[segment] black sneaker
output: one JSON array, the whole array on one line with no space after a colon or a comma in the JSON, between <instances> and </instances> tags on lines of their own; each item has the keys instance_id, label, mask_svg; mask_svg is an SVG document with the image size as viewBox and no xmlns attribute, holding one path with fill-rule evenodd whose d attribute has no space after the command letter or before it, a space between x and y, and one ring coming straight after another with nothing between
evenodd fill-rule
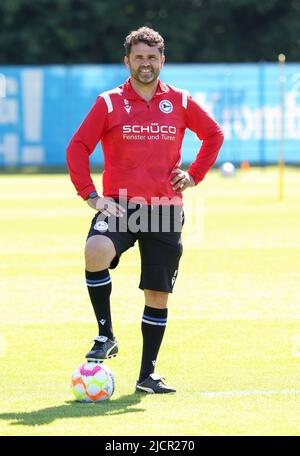
<instances>
[{"instance_id":1,"label":"black sneaker","mask_svg":"<svg viewBox=\"0 0 300 456\"><path fill-rule=\"evenodd\" d=\"M162 380L166 380L164 378L158 375L153 373L148 376L144 381L139 383L137 380L136 387L136 391L139 392L144 392L152 394L158 394L175 393L176 391L175 389L166 385L165 384Z\"/></svg>"},{"instance_id":2,"label":"black sneaker","mask_svg":"<svg viewBox=\"0 0 300 456\"><path fill-rule=\"evenodd\" d=\"M87 353L86 356L87 361L100 362L106 359L110 358L115 357L118 352L118 344L115 338L112 340L105 336L98 336L94 339L95 343L90 352Z\"/></svg>"}]
</instances>

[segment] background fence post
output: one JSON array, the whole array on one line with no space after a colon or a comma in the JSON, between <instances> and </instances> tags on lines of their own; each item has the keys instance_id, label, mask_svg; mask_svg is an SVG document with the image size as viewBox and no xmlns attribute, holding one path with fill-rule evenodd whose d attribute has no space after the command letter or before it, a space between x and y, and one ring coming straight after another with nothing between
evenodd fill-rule
<instances>
[{"instance_id":1,"label":"background fence post","mask_svg":"<svg viewBox=\"0 0 300 456\"><path fill-rule=\"evenodd\" d=\"M258 76L259 86L258 90L259 96L259 107L261 115L258 118L260 119L261 125L259 126L261 134L259 141L259 151L260 163L263 168L266 164L266 151L265 128L265 117L264 113L265 101L265 63L260 61L259 66L259 78Z\"/></svg>"}]
</instances>

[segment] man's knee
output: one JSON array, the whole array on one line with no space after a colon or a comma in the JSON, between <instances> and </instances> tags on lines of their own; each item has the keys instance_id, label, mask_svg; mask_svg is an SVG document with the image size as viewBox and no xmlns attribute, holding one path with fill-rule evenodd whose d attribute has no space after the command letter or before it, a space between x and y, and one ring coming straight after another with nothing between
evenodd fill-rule
<instances>
[{"instance_id":1,"label":"man's knee","mask_svg":"<svg viewBox=\"0 0 300 456\"><path fill-rule=\"evenodd\" d=\"M158 308L166 308L167 306L169 294L168 292L164 292L146 289L144 290L145 300L145 304L151 307Z\"/></svg>"},{"instance_id":2,"label":"man's knee","mask_svg":"<svg viewBox=\"0 0 300 456\"><path fill-rule=\"evenodd\" d=\"M90 271L95 271L105 269L109 267L111 262L116 254L115 248L113 243L110 239L105 236L97 235L99 236L93 236L88 239L86 243L85 249L85 253L86 269Z\"/></svg>"}]
</instances>

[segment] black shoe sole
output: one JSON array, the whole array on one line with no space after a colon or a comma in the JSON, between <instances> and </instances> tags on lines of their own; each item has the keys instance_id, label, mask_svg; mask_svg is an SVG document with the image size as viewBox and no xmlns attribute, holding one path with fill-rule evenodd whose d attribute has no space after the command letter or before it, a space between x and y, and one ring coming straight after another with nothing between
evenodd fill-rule
<instances>
[{"instance_id":1,"label":"black shoe sole","mask_svg":"<svg viewBox=\"0 0 300 456\"><path fill-rule=\"evenodd\" d=\"M158 394L158 395L165 394L173 394L177 392L175 391L163 391L159 392L151 391L152 392L148 391L144 390L145 389L141 389L137 387L136 387L135 391L136 393L147 394L153 395Z\"/></svg>"},{"instance_id":2,"label":"black shoe sole","mask_svg":"<svg viewBox=\"0 0 300 456\"><path fill-rule=\"evenodd\" d=\"M117 354L111 354L113 355L109 355L105 358L99 359L98 358L86 357L87 361L88 362L103 363L105 360L113 358L117 356Z\"/></svg>"}]
</instances>

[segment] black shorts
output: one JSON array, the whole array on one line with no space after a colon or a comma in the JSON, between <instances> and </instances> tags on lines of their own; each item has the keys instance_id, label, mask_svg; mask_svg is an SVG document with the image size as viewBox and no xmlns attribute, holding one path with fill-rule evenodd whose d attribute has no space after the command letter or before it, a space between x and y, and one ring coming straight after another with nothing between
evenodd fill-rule
<instances>
[{"instance_id":1,"label":"black shorts","mask_svg":"<svg viewBox=\"0 0 300 456\"><path fill-rule=\"evenodd\" d=\"M117 254L111 263L110 269L114 269L118 265L121 255L138 241L141 260L141 272L139 288L171 293L177 277L180 258L183 250L182 246L181 233L184 221L183 206L143 206L139 204L133 205L116 200L126 209L125 215L120 218L112 216L106 217L99 211L94 217L87 238L97 235L105 236L111 239L113 243Z\"/></svg>"}]
</instances>

